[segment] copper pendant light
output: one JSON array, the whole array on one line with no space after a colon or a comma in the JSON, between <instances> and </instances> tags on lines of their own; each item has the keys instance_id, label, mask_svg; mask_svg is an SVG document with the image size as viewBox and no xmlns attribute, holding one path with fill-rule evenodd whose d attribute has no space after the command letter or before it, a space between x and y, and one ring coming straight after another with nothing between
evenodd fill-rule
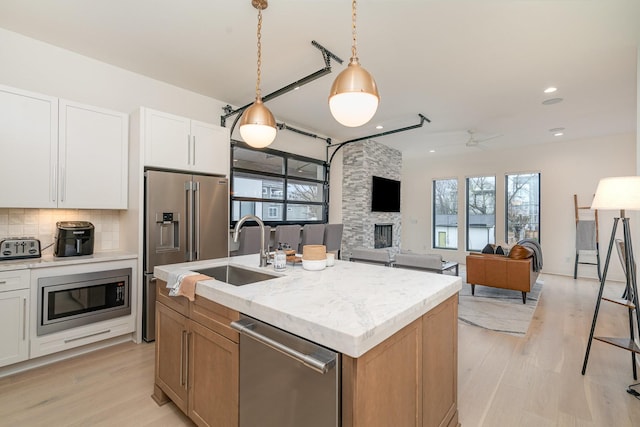
<instances>
[{"instance_id":1,"label":"copper pendant light","mask_svg":"<svg viewBox=\"0 0 640 427\"><path fill-rule=\"evenodd\" d=\"M365 124L373 117L377 109L380 98L374 78L360 65L357 53L356 28L356 0L352 0L352 55L348 67L337 76L332 86L329 97L330 110L334 118L343 125L349 127L357 127Z\"/></svg>"},{"instance_id":2,"label":"copper pendant light","mask_svg":"<svg viewBox=\"0 0 640 427\"><path fill-rule=\"evenodd\" d=\"M263 148L271 144L275 138L277 130L275 118L268 108L262 103L260 86L261 78L261 39L262 17L262 11L268 7L268 0L252 0L252 6L258 10L257 43L257 70L256 93L256 98L253 104L245 110L241 118L239 127L242 138L249 145L255 148Z\"/></svg>"}]
</instances>

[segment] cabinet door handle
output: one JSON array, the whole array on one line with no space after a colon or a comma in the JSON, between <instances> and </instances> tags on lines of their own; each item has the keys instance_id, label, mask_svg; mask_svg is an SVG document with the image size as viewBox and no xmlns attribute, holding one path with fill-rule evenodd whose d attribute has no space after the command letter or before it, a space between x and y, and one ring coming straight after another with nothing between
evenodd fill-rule
<instances>
[{"instance_id":1,"label":"cabinet door handle","mask_svg":"<svg viewBox=\"0 0 640 427\"><path fill-rule=\"evenodd\" d=\"M26 321L27 303L27 299L25 298L23 298L23 341L27 340L26 339Z\"/></svg>"},{"instance_id":2,"label":"cabinet door handle","mask_svg":"<svg viewBox=\"0 0 640 427\"><path fill-rule=\"evenodd\" d=\"M111 331L112 330L109 329L105 330L89 334L72 338L66 339L64 341L65 344L83 339L99 335L110 333Z\"/></svg>"},{"instance_id":3,"label":"cabinet door handle","mask_svg":"<svg viewBox=\"0 0 640 427\"><path fill-rule=\"evenodd\" d=\"M57 198L56 199L57 193L57 167L54 165L52 168L52 172L50 188L50 194L51 200L52 202L56 202Z\"/></svg>"},{"instance_id":4,"label":"cabinet door handle","mask_svg":"<svg viewBox=\"0 0 640 427\"><path fill-rule=\"evenodd\" d=\"M181 334L180 353L180 378L179 378L181 386L185 385L184 374L185 366L184 368L185 339L186 331L182 330Z\"/></svg>"},{"instance_id":5,"label":"cabinet door handle","mask_svg":"<svg viewBox=\"0 0 640 427\"><path fill-rule=\"evenodd\" d=\"M65 201L66 193L66 185L65 172L65 168L61 167L60 169L61 173L61 200L59 201L63 202Z\"/></svg>"},{"instance_id":6,"label":"cabinet door handle","mask_svg":"<svg viewBox=\"0 0 640 427\"><path fill-rule=\"evenodd\" d=\"M188 155L188 159L187 164L191 164L192 155L191 150L191 139L190 135L187 135L187 143Z\"/></svg>"},{"instance_id":7,"label":"cabinet door handle","mask_svg":"<svg viewBox=\"0 0 640 427\"><path fill-rule=\"evenodd\" d=\"M193 145L192 152L192 165L194 165L195 167L196 161L196 137L194 134L192 137L192 147Z\"/></svg>"},{"instance_id":8,"label":"cabinet door handle","mask_svg":"<svg viewBox=\"0 0 640 427\"><path fill-rule=\"evenodd\" d=\"M185 365L185 389L188 390L189 378L189 363L190 365L189 356L189 345L191 332L186 334L185 355L186 362Z\"/></svg>"}]
</instances>

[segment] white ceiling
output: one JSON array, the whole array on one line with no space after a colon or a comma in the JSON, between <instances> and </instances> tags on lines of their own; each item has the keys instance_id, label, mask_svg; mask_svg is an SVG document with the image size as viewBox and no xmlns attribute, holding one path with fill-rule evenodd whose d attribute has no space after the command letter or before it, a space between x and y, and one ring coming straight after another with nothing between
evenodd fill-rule
<instances>
[{"instance_id":1,"label":"white ceiling","mask_svg":"<svg viewBox=\"0 0 640 427\"><path fill-rule=\"evenodd\" d=\"M432 149L444 154L479 149L466 147L467 129L475 129L477 139L501 134L480 146L489 149L559 141L548 129L565 127L563 140L587 138L636 131L637 50L640 40L640 1L636 0L361 0L358 4L358 52L361 63L376 79L381 95L381 105L370 123L359 128L346 128L331 119L326 99L333 79L349 62L351 42L351 2L347 0L271 0L263 21L262 91L264 96L324 67L322 53L310 44L313 39L344 60L343 66L332 60L333 73L266 103L279 121L342 141L376 134L375 124L385 125L385 131L419 123L418 112L433 120L421 128L374 139L408 153ZM248 0L54 0L0 0L1 27L239 106L252 102L255 94L257 12ZM562 103L544 106L541 101L555 96L565 99ZM559 91L549 96L542 92L547 86L556 86Z\"/></svg>"}]
</instances>

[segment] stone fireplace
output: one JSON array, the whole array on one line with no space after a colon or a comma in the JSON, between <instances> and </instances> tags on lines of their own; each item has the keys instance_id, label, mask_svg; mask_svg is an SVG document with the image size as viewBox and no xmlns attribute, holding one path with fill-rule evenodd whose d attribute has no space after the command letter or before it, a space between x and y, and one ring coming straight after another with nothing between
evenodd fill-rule
<instances>
[{"instance_id":1,"label":"stone fireplace","mask_svg":"<svg viewBox=\"0 0 640 427\"><path fill-rule=\"evenodd\" d=\"M396 180L401 180L402 156L401 152L371 140L367 140L348 144L343 149L342 221L344 225L342 254L344 259L348 259L352 249L358 247L374 249L380 247L380 242L376 242L376 224L385 226L384 249L397 254L400 250L401 224L401 214L397 212L371 212L371 197L372 177L376 176Z\"/></svg>"}]
</instances>

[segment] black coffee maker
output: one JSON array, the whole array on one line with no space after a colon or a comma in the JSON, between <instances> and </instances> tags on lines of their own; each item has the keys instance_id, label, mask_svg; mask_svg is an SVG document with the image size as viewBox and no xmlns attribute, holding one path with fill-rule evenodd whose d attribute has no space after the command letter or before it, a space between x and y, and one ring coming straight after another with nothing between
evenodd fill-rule
<instances>
[{"instance_id":1,"label":"black coffee maker","mask_svg":"<svg viewBox=\"0 0 640 427\"><path fill-rule=\"evenodd\" d=\"M94 242L94 226L90 222L84 221L61 221L56 223L56 232L55 239L54 256L61 257L89 255L93 254Z\"/></svg>"}]
</instances>

